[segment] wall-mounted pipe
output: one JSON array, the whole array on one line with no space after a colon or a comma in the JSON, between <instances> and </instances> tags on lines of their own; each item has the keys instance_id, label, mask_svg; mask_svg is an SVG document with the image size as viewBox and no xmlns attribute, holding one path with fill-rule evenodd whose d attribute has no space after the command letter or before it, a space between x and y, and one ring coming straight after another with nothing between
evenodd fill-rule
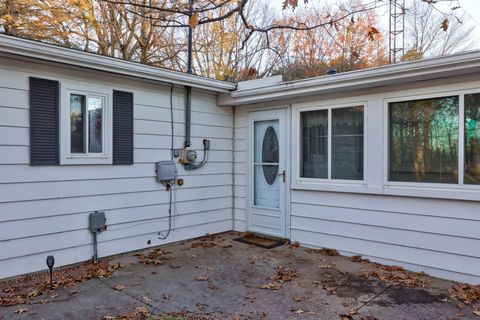
<instances>
[{"instance_id":1,"label":"wall-mounted pipe","mask_svg":"<svg viewBox=\"0 0 480 320\"><path fill-rule=\"evenodd\" d=\"M184 147L186 148L190 147L191 143L191 101L192 89L190 86L186 86L186 107L185 114L186 112L185 127L185 140ZM193 74L192 61L193 39L193 29L189 23L188 34L188 43L187 74ZM193 0L189 0L190 19L193 14Z\"/></svg>"},{"instance_id":2,"label":"wall-mounted pipe","mask_svg":"<svg viewBox=\"0 0 480 320\"><path fill-rule=\"evenodd\" d=\"M210 147L210 142L208 139L204 139L203 141L204 149L204 153L202 161L199 163L189 163L185 165L185 169L188 170L192 170L200 168L204 166L208 160L208 154Z\"/></svg>"},{"instance_id":3,"label":"wall-mounted pipe","mask_svg":"<svg viewBox=\"0 0 480 320\"><path fill-rule=\"evenodd\" d=\"M183 155L182 159L186 170L192 170L200 168L204 166L208 160L208 154L210 147L210 142L207 138L203 140L204 150L203 160L199 163L195 163L196 155L196 150L190 150L191 142L191 125L192 103L192 86L186 86L185 120L185 139L184 146ZM193 29L189 24L188 33L188 47L187 70L187 74L193 74L192 60L193 42ZM193 0L189 0L189 13L190 19L193 15Z\"/></svg>"},{"instance_id":4,"label":"wall-mounted pipe","mask_svg":"<svg viewBox=\"0 0 480 320\"><path fill-rule=\"evenodd\" d=\"M185 148L189 148L191 144L191 112L192 92L192 87L188 86L186 88L186 96L185 117L185 139L184 146Z\"/></svg>"}]
</instances>

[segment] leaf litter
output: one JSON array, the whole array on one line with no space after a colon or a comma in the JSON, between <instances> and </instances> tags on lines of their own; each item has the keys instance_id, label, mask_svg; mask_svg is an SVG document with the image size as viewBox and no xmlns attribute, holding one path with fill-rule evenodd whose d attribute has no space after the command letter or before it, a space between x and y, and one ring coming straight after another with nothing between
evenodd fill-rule
<instances>
[{"instance_id":1,"label":"leaf litter","mask_svg":"<svg viewBox=\"0 0 480 320\"><path fill-rule=\"evenodd\" d=\"M53 288L50 287L50 281L49 274L45 272L17 277L0 283L0 306L12 306L22 304L29 303L35 298L49 294L51 299L58 298L57 290L61 288L71 288L75 285L94 278L104 278L111 277L115 270L126 267L120 263L110 264L108 260L104 260L96 264L91 261L85 264L59 268L54 270L53 279ZM70 289L70 295L79 292L75 289ZM45 298L40 302L45 304Z\"/></svg>"}]
</instances>

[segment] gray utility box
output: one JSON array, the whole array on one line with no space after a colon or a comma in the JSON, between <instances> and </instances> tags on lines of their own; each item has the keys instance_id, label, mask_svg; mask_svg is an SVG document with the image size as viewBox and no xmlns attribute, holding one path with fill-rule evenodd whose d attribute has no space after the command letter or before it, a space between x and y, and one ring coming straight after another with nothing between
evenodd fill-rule
<instances>
[{"instance_id":1,"label":"gray utility box","mask_svg":"<svg viewBox=\"0 0 480 320\"><path fill-rule=\"evenodd\" d=\"M106 220L105 213L96 211L89 215L89 228L92 233L102 232L102 231L106 230Z\"/></svg>"},{"instance_id":2,"label":"gray utility box","mask_svg":"<svg viewBox=\"0 0 480 320\"><path fill-rule=\"evenodd\" d=\"M174 161L160 161L156 162L156 178L158 182L163 184L166 185L172 185L174 184L177 177L177 172L176 165Z\"/></svg>"}]
</instances>

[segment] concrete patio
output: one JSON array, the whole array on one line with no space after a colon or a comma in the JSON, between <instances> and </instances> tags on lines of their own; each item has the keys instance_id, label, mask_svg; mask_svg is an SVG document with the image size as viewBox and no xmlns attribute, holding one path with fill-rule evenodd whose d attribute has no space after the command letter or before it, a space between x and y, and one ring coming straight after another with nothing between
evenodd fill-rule
<instances>
[{"instance_id":1,"label":"concrete patio","mask_svg":"<svg viewBox=\"0 0 480 320\"><path fill-rule=\"evenodd\" d=\"M404 271L400 269L370 263L361 259L338 256L334 250L310 250L294 244L281 246L273 249L265 249L233 241L239 234L233 232L161 247L159 251L148 251L125 254L109 260L110 264L118 267L110 277L95 278L69 286L62 286L51 292L43 292L26 300L24 304L0 307L0 319L218 319L392 319L479 319L478 301L461 301L453 298L454 291L450 290L455 283ZM0 283L0 291L5 291L8 285ZM166 314L176 317L163 318ZM46 275L39 276L47 279Z\"/></svg>"}]
</instances>

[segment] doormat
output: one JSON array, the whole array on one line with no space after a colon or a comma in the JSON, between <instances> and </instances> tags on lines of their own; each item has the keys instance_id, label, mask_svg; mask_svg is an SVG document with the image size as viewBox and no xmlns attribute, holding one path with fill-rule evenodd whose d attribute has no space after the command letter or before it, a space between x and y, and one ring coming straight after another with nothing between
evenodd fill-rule
<instances>
[{"instance_id":1,"label":"doormat","mask_svg":"<svg viewBox=\"0 0 480 320\"><path fill-rule=\"evenodd\" d=\"M250 234L249 234L242 237L234 239L236 241L247 244L252 245L266 249L271 249L282 245L286 243L286 240L282 241L277 240L269 238L262 237Z\"/></svg>"}]
</instances>

